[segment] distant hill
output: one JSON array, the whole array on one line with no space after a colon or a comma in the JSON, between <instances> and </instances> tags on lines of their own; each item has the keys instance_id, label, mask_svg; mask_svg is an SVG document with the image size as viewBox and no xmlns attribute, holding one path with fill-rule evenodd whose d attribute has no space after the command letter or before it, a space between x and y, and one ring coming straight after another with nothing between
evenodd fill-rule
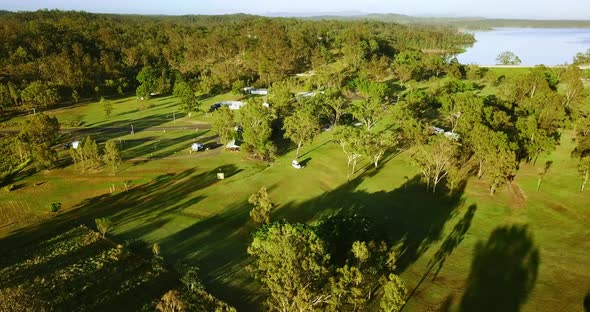
<instances>
[{"instance_id":1,"label":"distant hill","mask_svg":"<svg viewBox=\"0 0 590 312\"><path fill-rule=\"evenodd\" d=\"M347 16L341 15L323 15L304 17L307 19L324 19L347 20L369 20L387 22L391 22L403 24L420 24L447 25L465 29L489 29L499 27L545 28L590 28L590 20L537 20L515 19L492 19L477 17L463 17L459 18L437 17L419 17L397 14L376 14L354 15Z\"/></svg>"}]
</instances>

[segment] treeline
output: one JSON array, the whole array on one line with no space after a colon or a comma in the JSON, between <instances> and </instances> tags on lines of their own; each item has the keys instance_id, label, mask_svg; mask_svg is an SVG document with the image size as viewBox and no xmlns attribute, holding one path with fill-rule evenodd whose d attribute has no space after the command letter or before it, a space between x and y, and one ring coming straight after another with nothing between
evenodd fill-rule
<instances>
[{"instance_id":1,"label":"treeline","mask_svg":"<svg viewBox=\"0 0 590 312\"><path fill-rule=\"evenodd\" d=\"M234 84L268 86L291 75L309 70L341 58L356 65L383 57L391 58L401 51L430 49L454 51L474 42L471 35L457 33L452 28L436 28L420 26L408 26L377 22L307 21L293 19L269 18L247 15L162 17L140 16L102 15L80 12L45 11L0 14L0 39L3 43L0 47L0 108L17 107L24 109L49 106L64 100L78 101L81 96L95 96L135 91L139 86L138 96L147 96L156 93L170 93L177 80L187 81L195 91L205 94L231 89Z\"/></svg>"},{"instance_id":2,"label":"treeline","mask_svg":"<svg viewBox=\"0 0 590 312\"><path fill-rule=\"evenodd\" d=\"M307 19L346 20L370 20L375 21L405 24L437 25L442 26L476 30L488 30L501 27L536 28L590 28L590 21L584 20L538 20L516 19L492 19L472 17L459 18L443 17L420 17L397 14L376 14L372 14L353 16L314 16Z\"/></svg>"}]
</instances>

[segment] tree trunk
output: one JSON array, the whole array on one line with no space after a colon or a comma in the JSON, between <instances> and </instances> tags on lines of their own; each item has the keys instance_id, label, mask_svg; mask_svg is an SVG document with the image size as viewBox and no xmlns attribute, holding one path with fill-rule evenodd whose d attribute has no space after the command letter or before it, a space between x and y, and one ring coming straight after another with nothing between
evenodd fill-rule
<instances>
[{"instance_id":1,"label":"tree trunk","mask_svg":"<svg viewBox=\"0 0 590 312\"><path fill-rule=\"evenodd\" d=\"M483 161L482 159L479 163L479 167L477 177L478 175L478 179L482 179L481 178L483 175Z\"/></svg>"},{"instance_id":2,"label":"tree trunk","mask_svg":"<svg viewBox=\"0 0 590 312\"><path fill-rule=\"evenodd\" d=\"M302 145L302 142L299 142L298 145L296 153L296 157L297 161L299 159L300 149Z\"/></svg>"},{"instance_id":3,"label":"tree trunk","mask_svg":"<svg viewBox=\"0 0 590 312\"><path fill-rule=\"evenodd\" d=\"M589 178L590 172L590 170L586 170L584 180L581 186L581 192L583 192L586 184Z\"/></svg>"},{"instance_id":4,"label":"tree trunk","mask_svg":"<svg viewBox=\"0 0 590 312\"><path fill-rule=\"evenodd\" d=\"M493 183L490 188L490 195L494 195L495 191L495 187L496 183Z\"/></svg>"},{"instance_id":5,"label":"tree trunk","mask_svg":"<svg viewBox=\"0 0 590 312\"><path fill-rule=\"evenodd\" d=\"M351 159L349 156L347 164L347 181L350 181L350 169Z\"/></svg>"}]
</instances>

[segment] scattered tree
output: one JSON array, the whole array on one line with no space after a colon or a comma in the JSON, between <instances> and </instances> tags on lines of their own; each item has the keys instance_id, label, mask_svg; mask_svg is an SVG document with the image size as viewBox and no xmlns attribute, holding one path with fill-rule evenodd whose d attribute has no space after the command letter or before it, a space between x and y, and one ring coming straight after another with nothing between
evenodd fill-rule
<instances>
[{"instance_id":1,"label":"scattered tree","mask_svg":"<svg viewBox=\"0 0 590 312\"><path fill-rule=\"evenodd\" d=\"M435 193L437 185L445 178L452 166L454 166L457 149L456 144L451 140L443 136L436 136L428 144L419 146L417 151L413 157L414 163L421 171L427 183L427 191L432 184L432 192Z\"/></svg>"},{"instance_id":2,"label":"scattered tree","mask_svg":"<svg viewBox=\"0 0 590 312\"><path fill-rule=\"evenodd\" d=\"M326 265L329 258L324 249L324 243L314 232L312 228L303 224L292 225L287 223L273 223L259 229L254 236L253 240L247 250L253 258L253 262L248 268L256 280L260 281L269 292L269 296L266 302L267 308L271 311L311 311L317 305L326 300L326 295L322 290L322 281L326 275Z\"/></svg>"},{"instance_id":3,"label":"scattered tree","mask_svg":"<svg viewBox=\"0 0 590 312\"><path fill-rule=\"evenodd\" d=\"M520 65L522 62L520 58L517 55L510 51L504 51L497 56L496 60L498 64L503 65Z\"/></svg>"},{"instance_id":4,"label":"scattered tree","mask_svg":"<svg viewBox=\"0 0 590 312\"><path fill-rule=\"evenodd\" d=\"M122 160L121 152L117 144L114 140L110 140L106 142L105 147L103 158L104 163L112 169L112 174L115 175L117 169L120 165Z\"/></svg>"},{"instance_id":5,"label":"scattered tree","mask_svg":"<svg viewBox=\"0 0 590 312\"><path fill-rule=\"evenodd\" d=\"M43 114L38 114L29 117L22 125L17 140L25 157L32 156L36 166L39 169L46 169L50 168L56 163L58 158L56 152L52 147L55 143L58 137L60 127L59 123L55 117L50 117Z\"/></svg>"},{"instance_id":6,"label":"scattered tree","mask_svg":"<svg viewBox=\"0 0 590 312\"><path fill-rule=\"evenodd\" d=\"M372 98L368 100L364 100L359 103L352 105L352 113L354 117L364 124L364 125L369 132L377 123L377 122L383 118L385 114L386 108L377 98Z\"/></svg>"},{"instance_id":7,"label":"scattered tree","mask_svg":"<svg viewBox=\"0 0 590 312\"><path fill-rule=\"evenodd\" d=\"M107 119L110 118L114 108L113 105L112 101L104 99L105 98L101 97L100 102L101 106L102 105L105 115Z\"/></svg>"},{"instance_id":8,"label":"scattered tree","mask_svg":"<svg viewBox=\"0 0 590 312\"><path fill-rule=\"evenodd\" d=\"M303 145L311 143L315 137L319 134L320 128L318 115L312 107L307 106L298 108L292 115L285 118L283 128L285 131L285 137L297 144L296 159L298 159L300 154L300 150Z\"/></svg>"},{"instance_id":9,"label":"scattered tree","mask_svg":"<svg viewBox=\"0 0 590 312\"><path fill-rule=\"evenodd\" d=\"M274 155L276 149L270 139L272 131L271 124L273 117L271 110L268 108L263 106L261 99L257 98L252 100L246 105L240 109L241 117L241 121L244 128L243 133L243 141L251 147L254 156L266 160L271 159Z\"/></svg>"},{"instance_id":10,"label":"scattered tree","mask_svg":"<svg viewBox=\"0 0 590 312\"><path fill-rule=\"evenodd\" d=\"M402 280L398 276L393 274L389 274L388 278L383 287L383 295L380 302L380 306L382 311L387 312L396 312L401 310L404 305L406 301L407 291Z\"/></svg>"},{"instance_id":11,"label":"scattered tree","mask_svg":"<svg viewBox=\"0 0 590 312\"><path fill-rule=\"evenodd\" d=\"M218 135L221 143L225 146L233 137L235 132L235 127L234 114L227 106L223 106L211 114L211 128L214 133Z\"/></svg>"},{"instance_id":12,"label":"scattered tree","mask_svg":"<svg viewBox=\"0 0 590 312\"><path fill-rule=\"evenodd\" d=\"M343 151L347 157L347 181L350 181L350 177L354 175L357 162L363 155L363 139L361 131L357 128L352 127L348 126L338 126L334 128L333 133L334 142L341 146Z\"/></svg>"},{"instance_id":13,"label":"scattered tree","mask_svg":"<svg viewBox=\"0 0 590 312\"><path fill-rule=\"evenodd\" d=\"M107 232L111 229L112 225L112 220L111 222L110 218L104 217L102 218L95 219L95 221L97 229L101 234L104 239L105 237Z\"/></svg>"},{"instance_id":14,"label":"scattered tree","mask_svg":"<svg viewBox=\"0 0 590 312\"><path fill-rule=\"evenodd\" d=\"M248 202L254 206L250 212L250 216L256 224L261 224L270 223L270 215L273 205L268 195L266 187L261 187L258 192L250 196Z\"/></svg>"},{"instance_id":15,"label":"scattered tree","mask_svg":"<svg viewBox=\"0 0 590 312\"><path fill-rule=\"evenodd\" d=\"M199 108L199 104L198 99L191 87L188 83L181 81L174 84L173 95L181 100L181 109L188 114L190 119L192 112L196 112Z\"/></svg>"}]
</instances>

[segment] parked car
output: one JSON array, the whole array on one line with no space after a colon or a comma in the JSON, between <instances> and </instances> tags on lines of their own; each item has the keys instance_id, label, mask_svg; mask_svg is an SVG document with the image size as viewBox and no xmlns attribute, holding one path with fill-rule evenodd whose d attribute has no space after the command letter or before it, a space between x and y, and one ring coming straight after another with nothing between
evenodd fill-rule
<instances>
[{"instance_id":1,"label":"parked car","mask_svg":"<svg viewBox=\"0 0 590 312\"><path fill-rule=\"evenodd\" d=\"M216 103L210 106L210 110L208 111L212 112L220 108L221 107L221 103Z\"/></svg>"}]
</instances>

